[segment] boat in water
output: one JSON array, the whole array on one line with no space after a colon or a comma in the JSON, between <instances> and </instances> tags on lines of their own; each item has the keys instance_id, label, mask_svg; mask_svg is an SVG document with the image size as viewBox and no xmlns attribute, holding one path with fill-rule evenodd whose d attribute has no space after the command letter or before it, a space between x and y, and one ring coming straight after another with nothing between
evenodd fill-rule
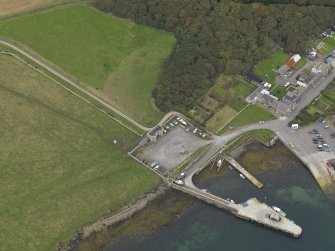
<instances>
[{"instance_id":1,"label":"boat in water","mask_svg":"<svg viewBox=\"0 0 335 251\"><path fill-rule=\"evenodd\" d=\"M242 174L240 174L240 177L243 179L245 179L245 176Z\"/></svg>"},{"instance_id":2,"label":"boat in water","mask_svg":"<svg viewBox=\"0 0 335 251\"><path fill-rule=\"evenodd\" d=\"M275 206L272 206L273 210L277 212L278 213L279 213L283 216L285 217L286 215L286 213L279 208Z\"/></svg>"}]
</instances>

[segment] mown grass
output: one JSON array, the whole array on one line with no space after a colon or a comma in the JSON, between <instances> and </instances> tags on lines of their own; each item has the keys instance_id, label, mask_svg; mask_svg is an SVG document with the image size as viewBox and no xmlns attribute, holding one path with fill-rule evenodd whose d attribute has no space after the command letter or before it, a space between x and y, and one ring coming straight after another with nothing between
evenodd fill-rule
<instances>
[{"instance_id":1,"label":"mown grass","mask_svg":"<svg viewBox=\"0 0 335 251\"><path fill-rule=\"evenodd\" d=\"M286 53L280 48L277 48L272 54L254 67L254 73L265 81L271 83L273 86L275 83L276 75L275 70L285 63L285 62L290 56Z\"/></svg>"},{"instance_id":2,"label":"mown grass","mask_svg":"<svg viewBox=\"0 0 335 251\"><path fill-rule=\"evenodd\" d=\"M245 99L250 93L256 89L256 87L250 83L239 77L233 76L228 76L220 75L216 81L215 85L209 90L205 96L201 98L200 105L213 115L208 117L208 121L203 122L207 129L215 133L247 105Z\"/></svg>"},{"instance_id":3,"label":"mown grass","mask_svg":"<svg viewBox=\"0 0 335 251\"><path fill-rule=\"evenodd\" d=\"M275 133L272 131L268 129L260 129L258 130L253 130L242 134L235 138L229 142L228 141L227 147L225 150L226 153L232 151L242 144L242 143L251 138L255 138L264 144L268 144L271 139L275 136Z\"/></svg>"},{"instance_id":4,"label":"mown grass","mask_svg":"<svg viewBox=\"0 0 335 251\"><path fill-rule=\"evenodd\" d=\"M250 124L257 123L260 121L265 121L272 120L276 118L273 114L260 107L256 105L250 105L239 114L226 126L217 133L221 134L229 130L229 126L236 127L238 127Z\"/></svg>"},{"instance_id":5,"label":"mown grass","mask_svg":"<svg viewBox=\"0 0 335 251\"><path fill-rule=\"evenodd\" d=\"M324 43L324 45L319 51L321 54L326 55L335 49L335 38L331 37L329 37L325 38L322 42Z\"/></svg>"},{"instance_id":6,"label":"mown grass","mask_svg":"<svg viewBox=\"0 0 335 251\"><path fill-rule=\"evenodd\" d=\"M302 68L307 62L306 58L302 57L299 61L294 67L297 71L298 70Z\"/></svg>"},{"instance_id":7,"label":"mown grass","mask_svg":"<svg viewBox=\"0 0 335 251\"><path fill-rule=\"evenodd\" d=\"M221 108L207 121L206 126L207 129L215 133L216 133L218 129L219 129L225 124L232 118L237 114L237 112L229 106L223 106L225 107Z\"/></svg>"},{"instance_id":8,"label":"mown grass","mask_svg":"<svg viewBox=\"0 0 335 251\"><path fill-rule=\"evenodd\" d=\"M51 250L60 242L70 238L83 223L90 221L111 209L115 210L121 205L129 202L154 186L158 180L153 174L136 163L125 154L126 150L137 140L136 136L76 98L12 57L0 55L0 110L2 118L0 122L0 175L2 179L0 190L0 224L6 229L0 237L0 250ZM117 139L118 145L112 145L112 139Z\"/></svg>"},{"instance_id":9,"label":"mown grass","mask_svg":"<svg viewBox=\"0 0 335 251\"><path fill-rule=\"evenodd\" d=\"M160 73L162 63L170 54L174 46L175 40L172 34L136 24L132 22L99 12L87 5L77 4L7 20L0 21L0 36L6 37L16 41L28 47L69 74L91 87L93 91L99 92L115 106L135 119L147 125L153 125L163 115L152 105L151 94Z\"/></svg>"}]
</instances>

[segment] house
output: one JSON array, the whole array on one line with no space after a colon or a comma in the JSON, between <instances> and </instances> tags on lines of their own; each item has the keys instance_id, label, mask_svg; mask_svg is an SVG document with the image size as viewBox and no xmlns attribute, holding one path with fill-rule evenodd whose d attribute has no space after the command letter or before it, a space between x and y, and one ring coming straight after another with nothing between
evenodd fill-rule
<instances>
[{"instance_id":1,"label":"house","mask_svg":"<svg viewBox=\"0 0 335 251\"><path fill-rule=\"evenodd\" d=\"M306 88L307 85L303 82L298 80L296 83L296 85L297 85L301 87Z\"/></svg>"},{"instance_id":2,"label":"house","mask_svg":"<svg viewBox=\"0 0 335 251\"><path fill-rule=\"evenodd\" d=\"M282 65L279 69L276 70L277 75L282 76L280 77L284 77L290 69L290 67L286 64Z\"/></svg>"},{"instance_id":3,"label":"house","mask_svg":"<svg viewBox=\"0 0 335 251\"><path fill-rule=\"evenodd\" d=\"M277 75L281 76L282 77L286 77L287 73L291 70L293 69L296 64L296 63L300 61L301 57L299 54L295 54L286 61L284 65L283 65L278 69L276 71Z\"/></svg>"},{"instance_id":4,"label":"house","mask_svg":"<svg viewBox=\"0 0 335 251\"><path fill-rule=\"evenodd\" d=\"M278 98L272 95L265 94L264 96L263 94L263 103L269 107L271 107L275 109L277 107L278 103Z\"/></svg>"},{"instance_id":5,"label":"house","mask_svg":"<svg viewBox=\"0 0 335 251\"><path fill-rule=\"evenodd\" d=\"M298 54L294 54L296 55L293 55L290 59L294 61L294 64L298 63L301 59L301 56Z\"/></svg>"},{"instance_id":6,"label":"house","mask_svg":"<svg viewBox=\"0 0 335 251\"><path fill-rule=\"evenodd\" d=\"M312 69L312 73L317 74L322 73L323 76L327 76L328 75L330 71L332 66L329 64L321 62L320 62L316 64L315 64Z\"/></svg>"},{"instance_id":7,"label":"house","mask_svg":"<svg viewBox=\"0 0 335 251\"><path fill-rule=\"evenodd\" d=\"M145 138L142 138L138 145L140 146L144 146L145 144L149 142L149 138L147 137L143 137Z\"/></svg>"},{"instance_id":8,"label":"house","mask_svg":"<svg viewBox=\"0 0 335 251\"><path fill-rule=\"evenodd\" d=\"M288 91L284 97L283 96L283 100L287 100L291 102L295 101L293 100L299 95L297 94L299 93L295 92Z\"/></svg>"},{"instance_id":9,"label":"house","mask_svg":"<svg viewBox=\"0 0 335 251\"><path fill-rule=\"evenodd\" d=\"M154 129L147 134L148 139L152 142L156 142L158 137L158 136L162 136L163 134L163 128L160 126L156 126Z\"/></svg>"},{"instance_id":10,"label":"house","mask_svg":"<svg viewBox=\"0 0 335 251\"><path fill-rule=\"evenodd\" d=\"M279 102L276 108L276 112L280 114L285 116L289 115L292 111L292 110L291 106L284 103L283 102Z\"/></svg>"},{"instance_id":11,"label":"house","mask_svg":"<svg viewBox=\"0 0 335 251\"><path fill-rule=\"evenodd\" d=\"M332 33L332 29L330 28L328 28L325 30L326 36L330 36Z\"/></svg>"}]
</instances>

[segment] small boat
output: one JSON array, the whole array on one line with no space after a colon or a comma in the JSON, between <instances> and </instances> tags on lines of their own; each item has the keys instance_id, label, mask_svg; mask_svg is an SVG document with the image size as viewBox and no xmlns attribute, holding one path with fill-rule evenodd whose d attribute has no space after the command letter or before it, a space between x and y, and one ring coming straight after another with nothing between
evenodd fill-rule
<instances>
[{"instance_id":1,"label":"small boat","mask_svg":"<svg viewBox=\"0 0 335 251\"><path fill-rule=\"evenodd\" d=\"M275 206L272 206L273 210L279 213L283 216L285 217L286 215L286 213L279 208Z\"/></svg>"},{"instance_id":2,"label":"small boat","mask_svg":"<svg viewBox=\"0 0 335 251\"><path fill-rule=\"evenodd\" d=\"M229 167L229 169L233 170L233 168L230 164Z\"/></svg>"},{"instance_id":3,"label":"small boat","mask_svg":"<svg viewBox=\"0 0 335 251\"><path fill-rule=\"evenodd\" d=\"M221 158L217 163L217 167L221 167L222 163L222 162Z\"/></svg>"},{"instance_id":4,"label":"small boat","mask_svg":"<svg viewBox=\"0 0 335 251\"><path fill-rule=\"evenodd\" d=\"M240 174L240 177L243 179L245 179L245 176L242 174Z\"/></svg>"}]
</instances>

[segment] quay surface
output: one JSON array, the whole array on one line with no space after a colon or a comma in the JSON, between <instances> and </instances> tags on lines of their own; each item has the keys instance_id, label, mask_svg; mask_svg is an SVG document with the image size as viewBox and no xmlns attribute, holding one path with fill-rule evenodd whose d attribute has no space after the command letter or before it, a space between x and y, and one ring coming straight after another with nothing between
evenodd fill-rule
<instances>
[{"instance_id":1,"label":"quay surface","mask_svg":"<svg viewBox=\"0 0 335 251\"><path fill-rule=\"evenodd\" d=\"M298 238L302 232L302 228L296 224L291 220L285 217L277 212L271 207L264 203L262 203L255 198L252 198L241 204L238 204L238 211L235 215L240 218L252 221L260 224L292 235L293 237ZM278 221L270 218L272 217L275 218L277 217Z\"/></svg>"},{"instance_id":2,"label":"quay surface","mask_svg":"<svg viewBox=\"0 0 335 251\"><path fill-rule=\"evenodd\" d=\"M241 173L250 181L257 187L259 188L263 187L263 184L259 181L243 167L234 159L231 157L225 157L225 160L231 165L235 168Z\"/></svg>"}]
</instances>

